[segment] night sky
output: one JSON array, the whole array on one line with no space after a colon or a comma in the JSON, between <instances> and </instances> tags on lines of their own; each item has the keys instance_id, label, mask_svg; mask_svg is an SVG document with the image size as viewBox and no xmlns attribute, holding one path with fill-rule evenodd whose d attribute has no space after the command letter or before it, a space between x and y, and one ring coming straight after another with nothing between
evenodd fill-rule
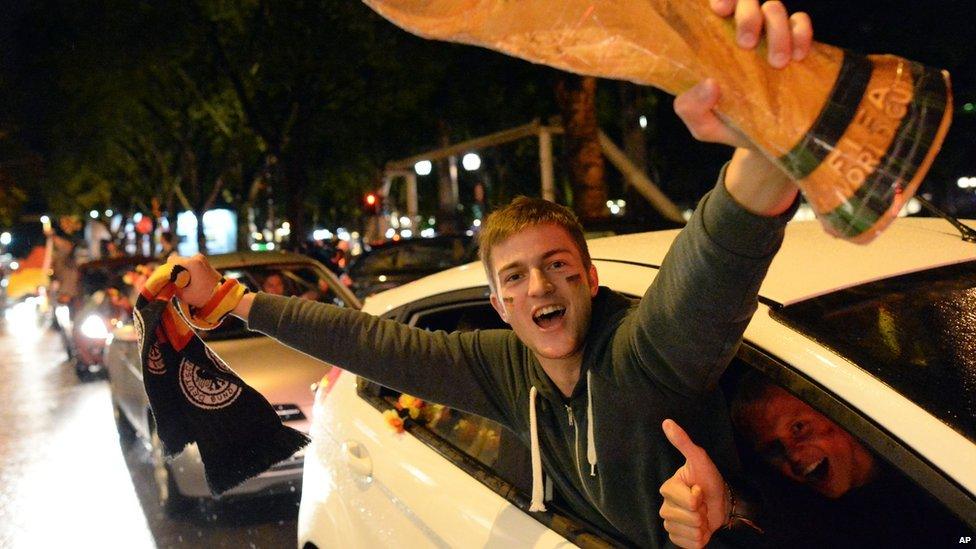
<instances>
[{"instance_id":1,"label":"night sky","mask_svg":"<svg viewBox=\"0 0 976 549\"><path fill-rule=\"evenodd\" d=\"M936 67L948 69L952 75L956 114L946 143L932 170L938 181L930 177L922 188L957 204L960 213L976 214L976 203L972 198L972 192L961 196L955 186L955 179L966 175L976 176L976 109L971 105L976 104L976 23L973 19L971 0L951 0L920 2L834 2L797 0L785 2L791 11L806 10L813 16L816 40L865 53L892 53ZM21 17L29 4L28 0L6 0L0 18L0 88L10 84L10 71L24 71L23 59L30 56L16 40L24 34L20 28ZM6 115L21 120L47 116L51 113L10 112ZM679 136L669 154L680 154L686 147L687 136ZM706 157L728 155L723 149L708 149ZM34 193L27 206L28 210L41 208ZM86 1L71 2L73 9L85 10ZM682 128L672 120L671 124L679 135ZM21 135L26 141L31 142L31 135ZM51 78L53 75L35 75L39 78ZM692 189L692 196L702 189ZM20 131L29 132L29 128L21 127ZM436 139L432 136L430 142L433 147Z\"/></svg>"}]
</instances>

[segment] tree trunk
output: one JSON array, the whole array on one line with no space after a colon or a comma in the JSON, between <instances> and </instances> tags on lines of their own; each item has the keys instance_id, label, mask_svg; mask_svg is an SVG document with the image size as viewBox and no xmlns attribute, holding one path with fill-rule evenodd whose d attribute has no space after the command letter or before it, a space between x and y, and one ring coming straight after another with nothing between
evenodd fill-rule
<instances>
[{"instance_id":1,"label":"tree trunk","mask_svg":"<svg viewBox=\"0 0 976 549\"><path fill-rule=\"evenodd\" d=\"M307 151L304 143L296 140L290 143L288 148L280 158L279 166L281 177L279 184L283 186L285 198L285 213L284 218L288 221L290 232L287 239L287 246L293 250L297 250L304 239L306 223L305 216L305 201L309 184L307 162Z\"/></svg>"},{"instance_id":2,"label":"tree trunk","mask_svg":"<svg viewBox=\"0 0 976 549\"><path fill-rule=\"evenodd\" d=\"M592 77L582 77L567 74L558 81L556 87L556 97L561 110L564 129L565 151L573 193L573 208L582 221L604 220L610 216L606 205L607 191L604 175L604 161L599 141L596 108L596 79Z\"/></svg>"},{"instance_id":3,"label":"tree trunk","mask_svg":"<svg viewBox=\"0 0 976 549\"><path fill-rule=\"evenodd\" d=\"M461 231L460 222L457 208L459 199L457 175L457 160L454 156L437 161L438 193L438 202L437 231L442 234L456 234ZM450 145L450 132L449 125L441 119L438 123L439 134L439 140L442 147Z\"/></svg>"},{"instance_id":4,"label":"tree trunk","mask_svg":"<svg viewBox=\"0 0 976 549\"><path fill-rule=\"evenodd\" d=\"M643 106L646 102L646 88L627 82L618 82L621 106L621 120L623 149L626 155L642 172L647 173L647 152L644 128L640 126L640 116L648 116L643 110ZM646 121L651 122L649 116Z\"/></svg>"},{"instance_id":5,"label":"tree trunk","mask_svg":"<svg viewBox=\"0 0 976 549\"><path fill-rule=\"evenodd\" d=\"M199 209L195 209L194 212L197 221L196 232L196 236L198 249L198 253L206 255L208 252L206 242L206 236L204 230L203 215L204 217L205 210Z\"/></svg>"}]
</instances>

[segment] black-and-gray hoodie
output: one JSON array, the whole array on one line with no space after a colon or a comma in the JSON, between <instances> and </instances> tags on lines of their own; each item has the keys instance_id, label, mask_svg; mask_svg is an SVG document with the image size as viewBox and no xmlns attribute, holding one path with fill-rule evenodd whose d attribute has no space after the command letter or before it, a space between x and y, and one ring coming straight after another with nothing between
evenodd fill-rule
<instances>
[{"instance_id":1,"label":"black-and-gray hoodie","mask_svg":"<svg viewBox=\"0 0 976 549\"><path fill-rule=\"evenodd\" d=\"M794 210L776 218L757 217L741 208L730 196L721 182L703 199L689 223L674 242L653 283L639 302L602 287L596 296L578 384L569 399L563 397L529 349L509 330L489 330L460 333L430 332L355 311L295 298L258 294L250 313L249 328L268 334L290 346L393 389L498 421L519 435L573 510L594 525L643 547L663 547L668 539L657 513L662 502L658 487L683 464L683 458L666 440L660 426L664 418L674 418L712 456L721 470L735 472L737 465L727 410L717 382L740 342L743 331L756 308L758 288L782 240L783 226ZM534 507L541 507L542 477L534 466Z\"/></svg>"}]
</instances>

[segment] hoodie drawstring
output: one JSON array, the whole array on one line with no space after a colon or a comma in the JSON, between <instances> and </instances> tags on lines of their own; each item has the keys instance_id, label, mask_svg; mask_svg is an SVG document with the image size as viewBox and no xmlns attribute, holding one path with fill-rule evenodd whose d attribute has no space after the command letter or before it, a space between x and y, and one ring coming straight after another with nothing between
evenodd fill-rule
<instances>
[{"instance_id":1,"label":"hoodie drawstring","mask_svg":"<svg viewBox=\"0 0 976 549\"><path fill-rule=\"evenodd\" d=\"M588 369L587 374L587 432L586 436L587 440L587 459L590 466L590 476L595 476L595 470L597 462L597 456L594 438L594 425L593 408L591 392L591 373Z\"/></svg>"},{"instance_id":2,"label":"hoodie drawstring","mask_svg":"<svg viewBox=\"0 0 976 549\"><path fill-rule=\"evenodd\" d=\"M536 404L536 399L538 392L535 386L531 386L529 394L529 412L531 447L532 483L532 490L530 512L546 511L544 501L552 497L546 492L551 492L551 485L543 486L543 476L541 460L541 453L538 435ZM596 476L597 455L594 438L594 421L591 388L591 373L587 370L587 430L586 434L587 444L586 454L590 469L590 476Z\"/></svg>"},{"instance_id":3,"label":"hoodie drawstring","mask_svg":"<svg viewBox=\"0 0 976 549\"><path fill-rule=\"evenodd\" d=\"M535 386L531 386L530 391L529 417L530 421L531 455L532 475L532 489L531 502L529 512L543 512L547 510L544 504L544 492L542 474L541 453L539 444L537 423L536 406L536 400L537 390Z\"/></svg>"}]
</instances>

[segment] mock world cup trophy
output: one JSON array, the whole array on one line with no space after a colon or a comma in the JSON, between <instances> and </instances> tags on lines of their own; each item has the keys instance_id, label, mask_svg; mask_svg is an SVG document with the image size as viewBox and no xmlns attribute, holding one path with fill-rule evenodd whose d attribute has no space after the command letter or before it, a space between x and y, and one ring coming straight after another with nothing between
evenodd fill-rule
<instances>
[{"instance_id":1,"label":"mock world cup trophy","mask_svg":"<svg viewBox=\"0 0 976 549\"><path fill-rule=\"evenodd\" d=\"M867 243L886 227L916 190L942 143L951 119L951 93L948 74L893 55L861 55L817 42L806 59L775 70L765 60L765 44L751 51L734 46L734 23L713 14L706 0L364 0L371 8L404 29L427 38L478 45L534 62L581 74L624 80L655 87L677 95L709 76L716 80L723 92L716 113L745 136L795 180L828 232L855 242Z\"/></svg>"}]
</instances>

